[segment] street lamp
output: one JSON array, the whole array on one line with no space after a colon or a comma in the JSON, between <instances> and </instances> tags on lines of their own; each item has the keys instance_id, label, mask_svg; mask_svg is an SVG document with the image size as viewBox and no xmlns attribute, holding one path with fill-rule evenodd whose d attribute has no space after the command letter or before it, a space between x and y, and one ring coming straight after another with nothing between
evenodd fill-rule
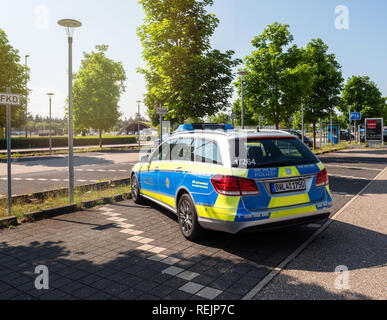
<instances>
[{"instance_id":1,"label":"street lamp","mask_svg":"<svg viewBox=\"0 0 387 320\"><path fill-rule=\"evenodd\" d=\"M26 139L28 134L27 130L28 131L27 113L28 97L28 89L27 84L28 82L27 79L25 84L26 90L26 99L25 116L25 137ZM25 67L27 67L27 59L31 56L29 55L25 55Z\"/></svg>"},{"instance_id":2,"label":"street lamp","mask_svg":"<svg viewBox=\"0 0 387 320\"><path fill-rule=\"evenodd\" d=\"M138 105L138 120L137 118L138 126L138 145L140 148L140 103L143 102L139 100L137 101L136 101Z\"/></svg>"},{"instance_id":3,"label":"street lamp","mask_svg":"<svg viewBox=\"0 0 387 320\"><path fill-rule=\"evenodd\" d=\"M74 202L74 174L73 151L73 115L72 92L72 52L73 32L75 28L81 27L81 22L71 19L63 19L58 21L58 24L66 28L68 39L68 94L69 105L68 126L68 150L69 156L68 160L69 176L69 202L72 203Z\"/></svg>"},{"instance_id":4,"label":"street lamp","mask_svg":"<svg viewBox=\"0 0 387 320\"><path fill-rule=\"evenodd\" d=\"M51 108L52 96L55 94L53 93L47 93L47 94L49 98L49 132L50 130L49 135L49 146L50 154L52 151L52 135L51 131L52 133L51 126Z\"/></svg>"},{"instance_id":5,"label":"street lamp","mask_svg":"<svg viewBox=\"0 0 387 320\"><path fill-rule=\"evenodd\" d=\"M242 131L244 128L244 84L245 78L247 74L247 72L245 71L239 71L238 74L240 75L241 79L241 94L242 104L241 117L241 121Z\"/></svg>"}]
</instances>

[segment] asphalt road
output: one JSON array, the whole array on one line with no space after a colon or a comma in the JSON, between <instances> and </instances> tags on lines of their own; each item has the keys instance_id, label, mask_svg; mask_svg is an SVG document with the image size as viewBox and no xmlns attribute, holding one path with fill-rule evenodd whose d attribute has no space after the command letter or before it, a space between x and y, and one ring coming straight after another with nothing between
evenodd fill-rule
<instances>
[{"instance_id":1,"label":"asphalt road","mask_svg":"<svg viewBox=\"0 0 387 320\"><path fill-rule=\"evenodd\" d=\"M245 235L230 235L210 231L205 238L195 243L186 241L181 234L174 215L154 204L136 205L131 200L66 215L30 224L24 224L12 230L0 230L0 299L222 299L241 299L250 293L273 270L322 226L327 221L285 229ZM324 231L318 238L327 241L318 243L318 249L308 253L300 262L296 259L290 270L298 272L294 276L282 278L278 276L253 299L270 299L278 297L292 299L299 297L307 299L357 299L380 298L380 288L386 280L378 271L387 261L385 249L386 220L382 215L376 219L367 212L377 205L372 214L385 211L385 183L370 193L370 197L358 197L343 213L343 221L331 223L337 228ZM338 211L387 166L387 150L349 150L320 157L331 175L330 183L334 196L332 215ZM325 281L321 275L334 273L332 266L336 264L329 259L331 251L340 258L338 262L361 271L351 278L352 295L347 292L328 293L333 285L331 277L324 283L318 285L312 281ZM50 272L50 289L37 291L34 286L34 267L41 264L47 266ZM302 281L304 276L311 281L294 287L292 281ZM366 278L372 274L375 279L369 284L357 280ZM374 290L375 281L382 284ZM292 288L298 289L298 294L293 294ZM93 164L97 168L101 163ZM277 284L276 279L283 280Z\"/></svg>"},{"instance_id":2,"label":"asphalt road","mask_svg":"<svg viewBox=\"0 0 387 320\"><path fill-rule=\"evenodd\" d=\"M67 156L53 156L51 157L44 157L26 160L24 159L14 159L12 166L12 195L18 195L50 190L68 186L68 160ZM128 177L133 164L139 161L139 152L117 151L116 152L100 153L88 153L78 154L74 156L75 176L75 185L81 185L93 183L104 180L119 179ZM0 163L0 195L7 195L7 172L6 163Z\"/></svg>"}]
</instances>

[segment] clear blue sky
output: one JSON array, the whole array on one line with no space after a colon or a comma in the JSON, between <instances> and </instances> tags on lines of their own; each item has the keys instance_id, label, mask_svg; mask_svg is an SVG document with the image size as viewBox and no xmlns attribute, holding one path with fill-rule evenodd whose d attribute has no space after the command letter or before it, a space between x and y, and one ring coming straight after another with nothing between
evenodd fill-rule
<instances>
[{"instance_id":1,"label":"clear blue sky","mask_svg":"<svg viewBox=\"0 0 387 320\"><path fill-rule=\"evenodd\" d=\"M128 77L127 90L120 101L121 111L126 116L134 115L137 109L136 100L141 99L145 91L145 83L143 77L136 73L136 68L143 65L140 42L136 34L136 29L142 22L144 15L136 0L65 0L13 0L2 3L0 26L7 34L12 45L19 50L22 57L27 54L31 56L28 61L32 73L29 88L33 90L29 109L33 114L48 115L48 105L47 92L54 92L53 116L64 116L64 102L67 95L67 43L65 30L57 25L58 19L69 18L80 20L84 25L74 33L74 71L78 70L83 51L90 52L96 44L108 44L110 48L108 54L110 58L123 62ZM252 50L251 43L252 38L261 33L266 26L276 21L289 24L296 44L304 47L310 39L320 37L328 44L331 53L335 53L342 67L345 79L353 75L369 75L376 83L384 95L387 96L387 61L386 57L387 47L386 35L387 25L387 2L383 0L241 0L214 0L214 6L208 9L220 19L220 24L212 39L212 47L223 50L234 49L237 57L242 58ZM335 8L340 5L346 5L349 10L349 30L339 30L335 28Z\"/></svg>"}]
</instances>

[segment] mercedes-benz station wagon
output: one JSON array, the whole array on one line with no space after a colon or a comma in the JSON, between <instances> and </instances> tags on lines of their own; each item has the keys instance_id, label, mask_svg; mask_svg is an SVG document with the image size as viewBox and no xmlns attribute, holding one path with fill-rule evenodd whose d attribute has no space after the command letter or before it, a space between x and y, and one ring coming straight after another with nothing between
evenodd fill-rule
<instances>
[{"instance_id":1,"label":"mercedes-benz station wagon","mask_svg":"<svg viewBox=\"0 0 387 320\"><path fill-rule=\"evenodd\" d=\"M181 232L189 241L198 238L204 229L216 230L235 234L244 231L250 231L308 223L329 217L332 200L328 179L328 173L321 162L297 137L282 131L270 130L255 132L236 132L229 126L215 126L215 130L211 130L205 125L184 125L148 156L143 157L142 161L134 166L131 175L131 188L132 198L135 203L140 203L146 198L177 214Z\"/></svg>"}]
</instances>

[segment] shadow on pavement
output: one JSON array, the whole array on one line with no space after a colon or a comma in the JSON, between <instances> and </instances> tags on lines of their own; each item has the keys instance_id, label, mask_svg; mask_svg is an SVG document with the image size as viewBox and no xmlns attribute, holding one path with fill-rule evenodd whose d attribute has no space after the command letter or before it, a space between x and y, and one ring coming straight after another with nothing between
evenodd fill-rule
<instances>
[{"instance_id":1,"label":"shadow on pavement","mask_svg":"<svg viewBox=\"0 0 387 320\"><path fill-rule=\"evenodd\" d=\"M79 223L91 218L77 212L66 218L58 217L44 223L56 223L44 234L45 227L38 222L31 225L23 225L21 230L0 231L0 299L142 299L170 299L174 300L197 299L201 297L178 290L189 281L162 272L171 266L164 263L147 259L155 254L137 249L141 244L126 240L127 236L119 232L114 224L103 216L97 219L93 218L92 223ZM244 235L232 235L209 231L203 239L195 243L186 241L181 235L174 215L163 209L153 210L143 210L141 218L149 222L149 227L154 223L154 218L160 216L168 232L155 242L154 246L170 243L169 250L174 251L167 255L180 260L174 266L199 274L191 281L223 292L216 299L240 299L246 294L275 267L317 230L304 226ZM386 266L386 254L382 251L387 241L386 235L352 225L335 221L336 237L321 240L322 250L328 254L337 253L337 261L326 263L324 255L315 257L315 261L301 266L299 270L333 273L337 265L347 265L350 270L363 269ZM316 284L294 283L295 280L289 277L284 285L299 290L319 294L308 298L317 299L321 296L327 299L370 299L364 295L335 294ZM36 290L33 284L38 275L34 273L34 268L39 265L45 265L49 268L50 290ZM91 211L92 217L99 217L98 213ZM16 240L17 244L12 246L7 242ZM22 240L28 236L35 241ZM146 232L146 225L139 227ZM345 234L345 241L338 242ZM62 239L63 241L48 241Z\"/></svg>"},{"instance_id":2,"label":"shadow on pavement","mask_svg":"<svg viewBox=\"0 0 387 320\"><path fill-rule=\"evenodd\" d=\"M67 167L68 165L68 160L67 156L65 157L55 157L55 159L46 160L38 161L19 162L16 164L20 165L25 166L44 166L56 168L61 167ZM91 165L103 165L114 164L114 161L108 160L102 158L90 156L74 156L74 166Z\"/></svg>"}]
</instances>

